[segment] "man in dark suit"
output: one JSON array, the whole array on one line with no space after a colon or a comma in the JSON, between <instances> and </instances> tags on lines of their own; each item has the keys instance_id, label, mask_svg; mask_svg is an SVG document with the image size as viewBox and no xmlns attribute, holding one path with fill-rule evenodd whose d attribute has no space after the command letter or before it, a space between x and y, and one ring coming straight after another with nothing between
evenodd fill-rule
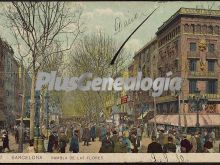
<instances>
[{"instance_id":1,"label":"man in dark suit","mask_svg":"<svg viewBox=\"0 0 220 165\"><path fill-rule=\"evenodd\" d=\"M187 138L187 135L185 134L183 134L183 140L181 140L181 152L184 153L189 153L192 148L192 144L190 142Z\"/></svg>"},{"instance_id":2,"label":"man in dark suit","mask_svg":"<svg viewBox=\"0 0 220 165\"><path fill-rule=\"evenodd\" d=\"M149 144L147 150L148 153L162 153L163 151L162 152L162 148L161 144L157 143L156 140L156 136L152 136L152 143Z\"/></svg>"}]
</instances>

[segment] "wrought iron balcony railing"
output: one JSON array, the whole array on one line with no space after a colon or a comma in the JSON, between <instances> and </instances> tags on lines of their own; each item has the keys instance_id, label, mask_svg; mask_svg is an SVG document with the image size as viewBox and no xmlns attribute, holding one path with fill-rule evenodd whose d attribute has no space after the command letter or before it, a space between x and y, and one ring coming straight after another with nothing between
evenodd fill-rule
<instances>
[{"instance_id":1,"label":"wrought iron balcony railing","mask_svg":"<svg viewBox=\"0 0 220 165\"><path fill-rule=\"evenodd\" d=\"M188 73L188 77L191 78L218 78L218 73L214 72L201 72L191 71Z\"/></svg>"}]
</instances>

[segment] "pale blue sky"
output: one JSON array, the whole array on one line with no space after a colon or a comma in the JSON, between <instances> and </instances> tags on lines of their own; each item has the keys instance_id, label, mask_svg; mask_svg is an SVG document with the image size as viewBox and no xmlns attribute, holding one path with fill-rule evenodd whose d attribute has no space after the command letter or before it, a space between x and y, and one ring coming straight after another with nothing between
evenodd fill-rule
<instances>
[{"instance_id":1,"label":"pale blue sky","mask_svg":"<svg viewBox=\"0 0 220 165\"><path fill-rule=\"evenodd\" d=\"M96 31L97 29L101 29L105 32L112 36L121 44L126 38L147 16L140 16L140 13L148 14L152 11L158 6L160 6L156 12L150 17L148 21L143 24L130 39L128 43L124 46L128 48L133 52L138 51L138 49L142 47L155 36L155 34L158 28L181 7L194 8L207 8L212 6L212 9L220 9L220 2L202 1L189 1L191 2L182 1L161 3L155 2L133 2L127 1L129 2L123 1L125 2L81 2L84 9L83 17L86 21L88 33ZM120 32L115 35L115 18L119 17L122 22L134 16L137 12L139 15L136 20L125 28Z\"/></svg>"},{"instance_id":2,"label":"pale blue sky","mask_svg":"<svg viewBox=\"0 0 220 165\"><path fill-rule=\"evenodd\" d=\"M152 15L148 21L144 23L140 29L133 35L129 41L125 46L132 53L136 52L154 37L157 30L161 25L181 7L194 8L207 8L212 6L212 9L216 9L220 10L220 2L202 1L182 1L161 3L155 2L132 2L128 1L116 2L87 2L81 1L83 2L67 2L70 7L75 3L79 3L83 9L82 22L84 22L86 27L86 33L91 33L95 32L99 29L103 30L106 33L114 38L119 44L119 48L121 43L126 39L126 37L147 17L139 14L143 13L148 14L152 11L158 6L160 6L158 10ZM120 19L122 23L126 20L134 16L137 12L137 19L135 19L133 23L122 29L122 31L115 35L115 20L116 18ZM0 15L0 34L2 38L6 40L13 46L14 40L10 34L10 31L3 25L5 24L4 20ZM1 5L0 7L0 13L2 13Z\"/></svg>"}]
</instances>

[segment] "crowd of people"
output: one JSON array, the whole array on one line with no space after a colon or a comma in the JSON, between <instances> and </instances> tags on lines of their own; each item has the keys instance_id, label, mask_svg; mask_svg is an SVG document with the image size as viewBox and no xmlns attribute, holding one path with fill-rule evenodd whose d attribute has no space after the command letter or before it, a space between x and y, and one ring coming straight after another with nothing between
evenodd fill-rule
<instances>
[{"instance_id":1,"label":"crowd of people","mask_svg":"<svg viewBox=\"0 0 220 165\"><path fill-rule=\"evenodd\" d=\"M97 125L94 123L87 123L82 125L78 124L67 125L63 126L59 126L51 129L48 135L48 143L45 152L54 153L64 153L68 150L74 153L78 153L80 150L79 143L81 142L85 146L91 145L94 141L98 140L102 143L98 153L139 153L142 147L142 152L155 153L208 153L219 152L214 150L214 145L216 142L215 134L215 130L207 131L206 129L202 129L201 132L197 131L192 132L187 134L185 133L179 132L177 128L166 128L166 129L158 127L156 133L148 130L142 125L133 125L121 124L117 126L110 123L105 123ZM3 144L1 148L1 152L10 151L9 144L9 136L7 130L1 130L2 142ZM143 152L142 143L143 138L151 138L152 142L146 148ZM29 142L28 152L35 152L34 147L34 142L32 138ZM19 137L17 129L14 130L15 142L18 143L19 141ZM45 135L41 136L46 139ZM145 133L145 136L142 135Z\"/></svg>"},{"instance_id":2,"label":"crowd of people","mask_svg":"<svg viewBox=\"0 0 220 165\"><path fill-rule=\"evenodd\" d=\"M205 129L203 129L200 133L199 131L193 132L191 132L191 134L180 133L175 129L171 129L167 130L161 129L163 130L158 130L157 134L152 136L151 138L152 142L148 145L147 153L174 153L178 152L185 153L212 153L214 152L215 134L214 130L213 130L209 132Z\"/></svg>"}]
</instances>

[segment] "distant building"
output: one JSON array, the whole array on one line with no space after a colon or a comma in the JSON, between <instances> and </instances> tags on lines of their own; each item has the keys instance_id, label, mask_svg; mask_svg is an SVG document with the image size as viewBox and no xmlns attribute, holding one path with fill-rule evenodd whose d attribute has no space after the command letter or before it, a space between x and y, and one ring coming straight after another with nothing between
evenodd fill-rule
<instances>
[{"instance_id":1,"label":"distant building","mask_svg":"<svg viewBox=\"0 0 220 165\"><path fill-rule=\"evenodd\" d=\"M24 67L15 59L13 50L9 44L1 39L0 40L0 113L2 117L0 118L0 122L6 126L11 126L15 124L15 120L21 116L22 91L22 73L19 73L21 67ZM26 87L26 96L30 95L31 80L30 76L26 73L26 81L25 79Z\"/></svg>"},{"instance_id":2,"label":"distant building","mask_svg":"<svg viewBox=\"0 0 220 165\"><path fill-rule=\"evenodd\" d=\"M18 72L16 71L15 73L14 70L16 66L15 62L14 57L13 58L14 52L12 48L11 48L7 42L1 40L2 43L1 46L4 63L3 62L4 74L4 106L3 110L5 114L6 118L6 125L9 126L15 124L15 115L14 117L13 112L15 109L15 103L16 99L15 90L15 79L17 78L15 74Z\"/></svg>"}]
</instances>

